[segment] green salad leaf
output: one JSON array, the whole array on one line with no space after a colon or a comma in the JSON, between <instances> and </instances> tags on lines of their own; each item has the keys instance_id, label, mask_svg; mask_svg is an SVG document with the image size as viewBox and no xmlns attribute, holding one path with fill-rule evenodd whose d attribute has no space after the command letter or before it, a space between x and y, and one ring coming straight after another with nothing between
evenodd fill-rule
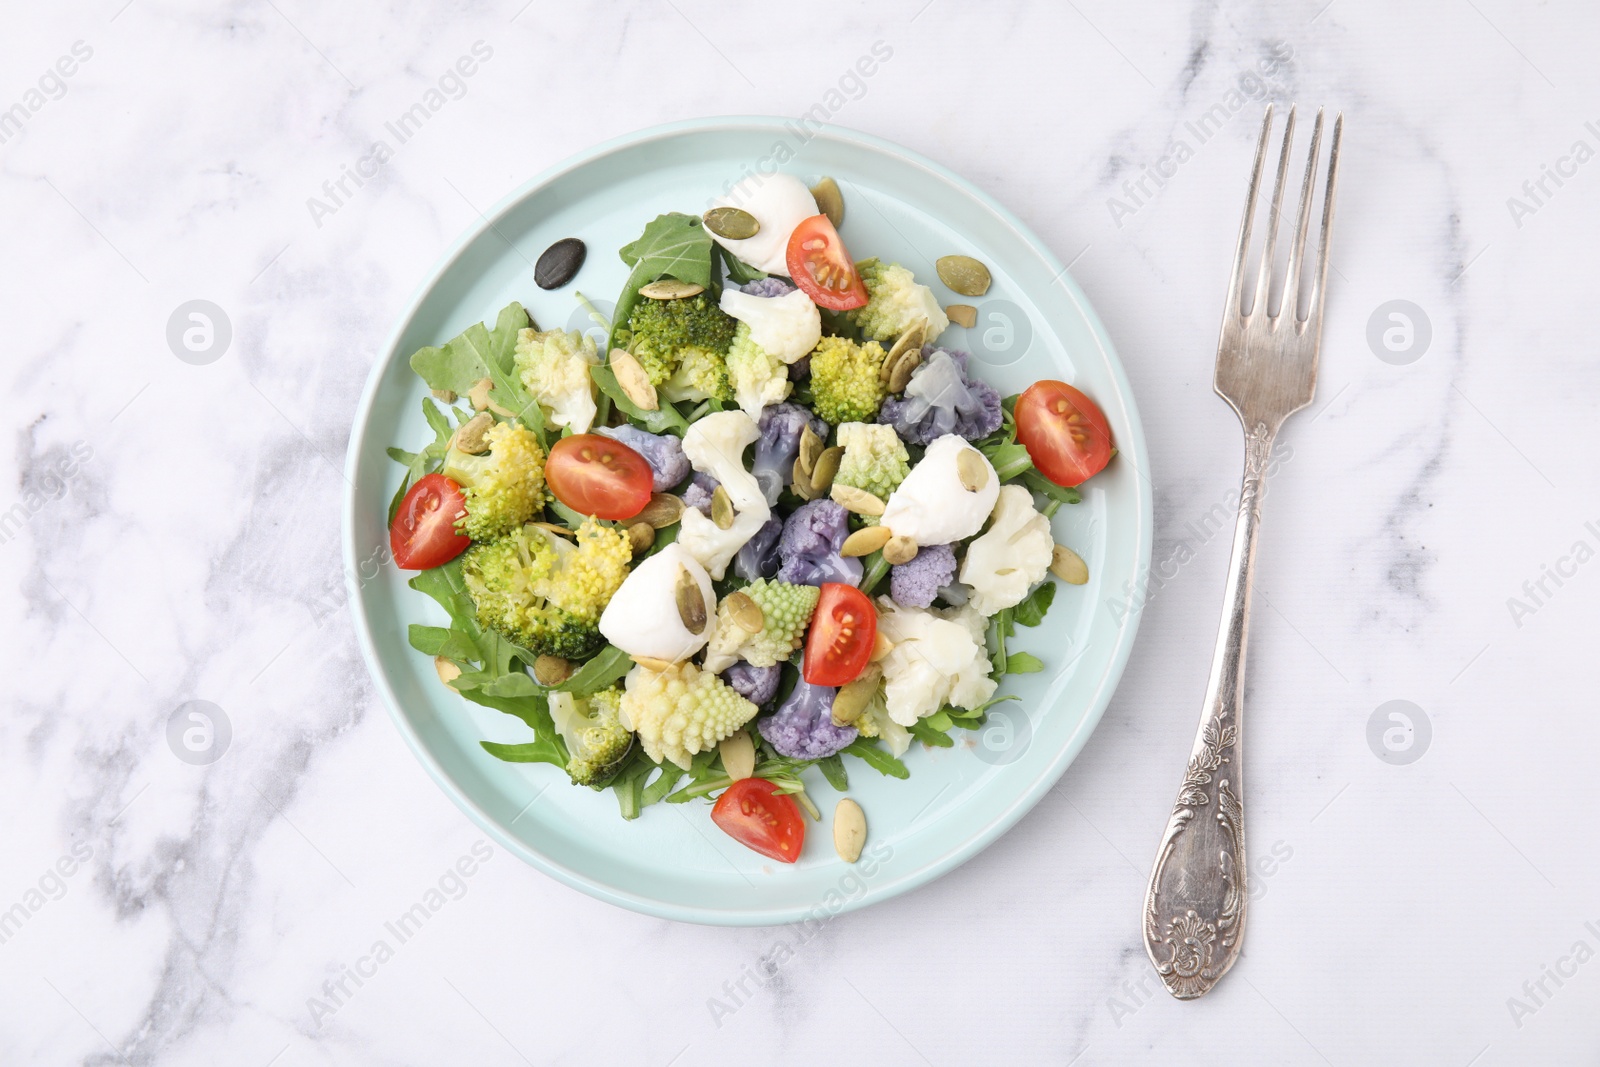
<instances>
[{"instance_id":1,"label":"green salad leaf","mask_svg":"<svg viewBox=\"0 0 1600 1067\"><path fill-rule=\"evenodd\" d=\"M445 409L455 418L454 424L432 399L425 397L422 402L423 415L435 433L435 440L416 453L411 453L395 447L387 449L388 456L405 467L406 472L389 506L388 521L391 525L401 502L409 488L426 475L440 469L455 429L470 416L453 407Z\"/></svg>"},{"instance_id":2,"label":"green salad leaf","mask_svg":"<svg viewBox=\"0 0 1600 1067\"><path fill-rule=\"evenodd\" d=\"M542 410L525 388L515 367L515 349L519 332L532 325L529 315L520 303L514 301L501 310L492 330L482 323L475 324L443 345L422 348L412 355L409 366L433 389L465 395L482 379L489 378L493 384L488 394L492 409L497 406L520 420L544 440L544 419Z\"/></svg>"},{"instance_id":3,"label":"green salad leaf","mask_svg":"<svg viewBox=\"0 0 1600 1067\"><path fill-rule=\"evenodd\" d=\"M633 269L625 283L612 318L612 331L608 348L617 347L617 332L626 328L633 308L638 301L640 288L664 276L713 289L712 253L713 242L698 216L673 212L661 215L646 226L641 237L620 249L620 257Z\"/></svg>"}]
</instances>

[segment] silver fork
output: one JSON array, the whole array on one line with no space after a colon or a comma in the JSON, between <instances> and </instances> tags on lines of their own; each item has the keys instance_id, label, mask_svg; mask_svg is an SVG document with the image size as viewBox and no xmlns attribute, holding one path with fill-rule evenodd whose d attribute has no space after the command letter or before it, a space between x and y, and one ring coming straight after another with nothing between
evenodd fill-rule
<instances>
[{"instance_id":1,"label":"silver fork","mask_svg":"<svg viewBox=\"0 0 1600 1067\"><path fill-rule=\"evenodd\" d=\"M1190 1000L1208 992L1237 959L1241 947L1248 892L1242 797L1241 715L1253 562L1268 461L1277 432L1287 416L1309 404L1313 398L1323 320L1324 293L1342 127L1342 113L1333 126L1315 271L1303 318L1298 313L1304 251L1323 126L1321 109L1314 125L1279 311L1269 313L1280 211L1295 122L1294 107L1288 113L1267 222L1267 233L1250 305L1246 309L1244 281L1257 198L1273 122L1273 108L1269 105L1262 125L1221 330L1213 387L1238 414L1245 432L1245 464L1222 616L1200 723L1183 782L1158 851L1146 895L1143 921L1146 950L1171 995Z\"/></svg>"}]
</instances>

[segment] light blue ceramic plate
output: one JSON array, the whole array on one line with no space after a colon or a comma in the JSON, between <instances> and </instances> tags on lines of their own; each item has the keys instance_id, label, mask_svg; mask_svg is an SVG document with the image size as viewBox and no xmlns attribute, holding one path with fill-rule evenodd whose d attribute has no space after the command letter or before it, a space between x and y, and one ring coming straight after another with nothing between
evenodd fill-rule
<instances>
[{"instance_id":1,"label":"light blue ceramic plate","mask_svg":"<svg viewBox=\"0 0 1600 1067\"><path fill-rule=\"evenodd\" d=\"M869 851L854 869L835 857L828 822L813 824L801 861L793 866L772 863L734 843L711 824L708 804L654 805L633 823L619 819L613 795L571 787L554 766L501 764L479 748L480 739L523 741L526 729L519 721L461 700L439 684L431 660L408 647L408 623L442 623L442 614L391 565L362 582L352 603L357 634L376 686L413 750L446 792L496 840L537 868L598 898L656 916L713 924L770 925L874 903L924 884L973 856L1018 821L1061 776L1097 725L1127 661L1139 616L1108 607L1149 563L1153 533L1145 439L1124 372L1096 315L1062 265L1018 220L969 183L927 159L870 136L833 127L812 133L779 119L728 117L655 128L601 146L530 181L499 204L450 251L419 290L380 352L356 414L347 463L349 485L343 524L347 574L365 576L387 538L384 514L402 472L384 453L390 444L413 449L429 436L419 410L425 387L406 363L414 349L443 341L519 299L542 326L588 326L572 295L576 287L608 311L627 273L616 252L660 211L695 211L747 171L780 168L810 181L831 174L842 188L847 212L841 234L855 257L877 256L906 264L946 302L964 301L938 285L934 259L963 252L986 262L995 277L973 330L952 327L940 342L974 351L974 370L1006 395L1048 376L1072 382L1097 400L1110 420L1121 455L1087 485L1082 504L1062 509L1055 519L1056 537L1087 560L1092 579L1083 587L1061 586L1044 627L1020 631L1016 646L1039 654L1047 670L1005 682L1022 700L996 708L984 732L963 733L955 749L909 751L910 780L893 780L850 759L850 789L869 817ZM550 243L570 235L588 243L588 260L572 286L548 293L533 285L532 264ZM815 774L814 799L830 818L837 795Z\"/></svg>"}]
</instances>

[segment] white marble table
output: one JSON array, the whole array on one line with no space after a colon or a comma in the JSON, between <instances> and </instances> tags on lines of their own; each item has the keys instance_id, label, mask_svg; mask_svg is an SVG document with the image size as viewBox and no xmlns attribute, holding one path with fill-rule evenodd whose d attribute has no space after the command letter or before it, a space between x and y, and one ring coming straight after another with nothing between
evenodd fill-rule
<instances>
[{"instance_id":1,"label":"white marble table","mask_svg":"<svg viewBox=\"0 0 1600 1067\"><path fill-rule=\"evenodd\" d=\"M1600 380L1590 328L1600 185L1596 12L1575 0L1532 6L1497 0L1007 4L763 5L734 13L712 3L212 4L102 0L9 10L0 33L0 303L7 339L5 487L0 492L8 702L0 727L0 1063L214 1064L789 1063L1577 1063L1600 1043L1600 865L1593 846L1600 506L1594 455ZM1058 788L1009 835L956 873L914 894L831 922L802 946L792 929L714 930L645 918L589 900L491 849L409 755L367 681L341 604L337 506L351 410L382 337L426 268L484 206L540 169L599 140L662 121L736 111L796 116L821 103L837 122L896 140L961 170L1036 227L1092 297L1126 360L1148 429L1158 504L1157 581L1127 675L1099 730ZM1249 804L1256 871L1246 959L1206 1000L1179 1004L1158 989L1139 940L1138 901L1199 707L1227 551L1202 520L1236 483L1241 445L1235 419L1211 393L1209 364L1260 96L1343 108L1348 132L1322 379L1315 408L1293 420L1267 507L1250 683ZM227 758L206 768L174 759L166 722L186 700L213 701L233 725ZM212 300L232 325L223 356L202 367L175 359L165 334L175 308ZM1408 764L1369 745L1369 720L1393 699L1415 704ZM443 879L447 903L379 963L369 946ZM450 80L421 129L387 132L466 56L473 75ZM859 91L840 78L878 41L893 53ZM1410 301L1410 344L1386 304ZM775 949L786 957L774 978L755 977Z\"/></svg>"}]
</instances>

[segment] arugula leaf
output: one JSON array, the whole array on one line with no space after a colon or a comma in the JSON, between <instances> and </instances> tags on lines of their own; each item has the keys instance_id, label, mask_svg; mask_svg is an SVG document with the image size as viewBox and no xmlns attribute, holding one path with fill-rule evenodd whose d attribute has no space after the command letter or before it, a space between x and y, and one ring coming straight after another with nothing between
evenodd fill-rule
<instances>
[{"instance_id":1,"label":"arugula leaf","mask_svg":"<svg viewBox=\"0 0 1600 1067\"><path fill-rule=\"evenodd\" d=\"M618 383L610 366L599 364L591 367L591 376L604 396L633 421L641 424L652 433L673 433L681 437L690 425L675 406L662 400L657 410L650 411L640 408L629 399Z\"/></svg>"},{"instance_id":2,"label":"arugula leaf","mask_svg":"<svg viewBox=\"0 0 1600 1067\"><path fill-rule=\"evenodd\" d=\"M1032 654L1025 652L1011 653L1007 659L1007 673L1015 674L1036 673L1044 669L1044 663Z\"/></svg>"},{"instance_id":3,"label":"arugula leaf","mask_svg":"<svg viewBox=\"0 0 1600 1067\"><path fill-rule=\"evenodd\" d=\"M661 765L659 776L644 789L640 799L643 807L659 802L667 797L687 772L675 764L669 762Z\"/></svg>"},{"instance_id":4,"label":"arugula leaf","mask_svg":"<svg viewBox=\"0 0 1600 1067\"><path fill-rule=\"evenodd\" d=\"M519 331L531 326L531 320L521 304L514 301L500 311L492 331L483 323L474 324L443 345L421 348L410 357L410 366L433 389L468 394L478 381L488 377L493 383L489 393L490 403L519 419L544 441L544 419L542 410L523 385L513 363Z\"/></svg>"},{"instance_id":5,"label":"arugula leaf","mask_svg":"<svg viewBox=\"0 0 1600 1067\"><path fill-rule=\"evenodd\" d=\"M891 565L884 559L881 550L871 553L864 561L863 577L858 587L870 597L877 586L890 572Z\"/></svg>"},{"instance_id":6,"label":"arugula leaf","mask_svg":"<svg viewBox=\"0 0 1600 1067\"><path fill-rule=\"evenodd\" d=\"M585 696L606 688L626 675L633 666L633 661L630 656L615 646L607 644L600 652L586 662L565 682L554 688L580 696Z\"/></svg>"},{"instance_id":7,"label":"arugula leaf","mask_svg":"<svg viewBox=\"0 0 1600 1067\"><path fill-rule=\"evenodd\" d=\"M565 760L544 741L515 744L506 744L481 740L480 745L490 754L503 761L518 763L545 762L553 763L558 766L565 766Z\"/></svg>"},{"instance_id":8,"label":"arugula leaf","mask_svg":"<svg viewBox=\"0 0 1600 1067\"><path fill-rule=\"evenodd\" d=\"M1025 446L1015 442L996 444L980 450L990 461L1002 483L1014 481L1034 469L1034 464Z\"/></svg>"},{"instance_id":9,"label":"arugula leaf","mask_svg":"<svg viewBox=\"0 0 1600 1067\"><path fill-rule=\"evenodd\" d=\"M941 712L929 717L920 719L909 729L913 739L929 746L945 748L953 747L954 742L946 733L953 724L950 719ZM943 716L944 725L942 729L937 728L932 721Z\"/></svg>"},{"instance_id":10,"label":"arugula leaf","mask_svg":"<svg viewBox=\"0 0 1600 1067\"><path fill-rule=\"evenodd\" d=\"M1026 470L1020 476L1021 482L1033 491L1041 494L1053 501L1068 504L1076 504L1081 502L1081 495L1076 488L1059 486L1045 478L1036 470Z\"/></svg>"},{"instance_id":11,"label":"arugula leaf","mask_svg":"<svg viewBox=\"0 0 1600 1067\"><path fill-rule=\"evenodd\" d=\"M622 248L619 253L624 262L633 268L624 286L613 315L611 336L607 348L617 347L617 333L627 325L641 287L664 276L699 285L709 289L713 287L712 255L713 243L699 217L674 212L661 215L646 226L640 237Z\"/></svg>"},{"instance_id":12,"label":"arugula leaf","mask_svg":"<svg viewBox=\"0 0 1600 1067\"><path fill-rule=\"evenodd\" d=\"M393 447L386 450L389 457L408 468L389 506L388 521L392 524L404 495L417 480L441 467L455 428L430 397L422 400L423 415L435 433L435 440L424 447L421 452L412 453ZM459 411L452 407L447 409L454 415L458 426L466 417Z\"/></svg>"},{"instance_id":13,"label":"arugula leaf","mask_svg":"<svg viewBox=\"0 0 1600 1067\"><path fill-rule=\"evenodd\" d=\"M855 756L874 769L887 776L904 779L909 777L909 771L901 760L893 755L875 739L859 738L842 750L842 753Z\"/></svg>"},{"instance_id":14,"label":"arugula leaf","mask_svg":"<svg viewBox=\"0 0 1600 1067\"><path fill-rule=\"evenodd\" d=\"M645 782L658 766L651 761L637 745L627 761L611 781L610 787L617 797L621 816L626 820L637 819L644 804Z\"/></svg>"},{"instance_id":15,"label":"arugula leaf","mask_svg":"<svg viewBox=\"0 0 1600 1067\"><path fill-rule=\"evenodd\" d=\"M1024 626L1034 627L1040 624L1052 603L1055 596L1057 587L1055 582L1046 580L1011 610L1017 623Z\"/></svg>"},{"instance_id":16,"label":"arugula leaf","mask_svg":"<svg viewBox=\"0 0 1600 1067\"><path fill-rule=\"evenodd\" d=\"M824 777L834 789L840 792L846 792L848 788L848 777L840 755L836 754L818 760L816 764Z\"/></svg>"},{"instance_id":17,"label":"arugula leaf","mask_svg":"<svg viewBox=\"0 0 1600 1067\"><path fill-rule=\"evenodd\" d=\"M736 285L741 285L768 277L767 274L740 260L726 247L718 245L717 248L726 267L728 280Z\"/></svg>"}]
</instances>

